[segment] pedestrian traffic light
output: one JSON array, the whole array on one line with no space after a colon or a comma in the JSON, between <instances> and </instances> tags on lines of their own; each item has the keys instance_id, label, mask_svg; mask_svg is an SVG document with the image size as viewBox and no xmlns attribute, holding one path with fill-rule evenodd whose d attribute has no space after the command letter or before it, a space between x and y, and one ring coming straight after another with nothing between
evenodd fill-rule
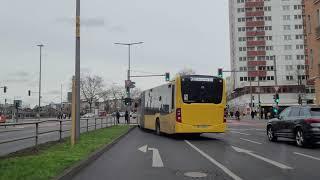
<instances>
[{"instance_id":1,"label":"pedestrian traffic light","mask_svg":"<svg viewBox=\"0 0 320 180\"><path fill-rule=\"evenodd\" d=\"M170 81L170 74L171 73L167 72L165 74L165 81Z\"/></svg>"},{"instance_id":2,"label":"pedestrian traffic light","mask_svg":"<svg viewBox=\"0 0 320 180\"><path fill-rule=\"evenodd\" d=\"M279 103L279 98L280 100L279 95L277 92L274 96L274 99L275 103L279 104L277 103Z\"/></svg>"},{"instance_id":3,"label":"pedestrian traffic light","mask_svg":"<svg viewBox=\"0 0 320 180\"><path fill-rule=\"evenodd\" d=\"M223 69L222 68L218 68L218 76L222 78L223 76Z\"/></svg>"},{"instance_id":4,"label":"pedestrian traffic light","mask_svg":"<svg viewBox=\"0 0 320 180\"><path fill-rule=\"evenodd\" d=\"M31 96L31 92L32 91L28 90L28 96Z\"/></svg>"},{"instance_id":5,"label":"pedestrian traffic light","mask_svg":"<svg viewBox=\"0 0 320 180\"><path fill-rule=\"evenodd\" d=\"M7 86L4 86L4 93L8 92L7 91Z\"/></svg>"}]
</instances>

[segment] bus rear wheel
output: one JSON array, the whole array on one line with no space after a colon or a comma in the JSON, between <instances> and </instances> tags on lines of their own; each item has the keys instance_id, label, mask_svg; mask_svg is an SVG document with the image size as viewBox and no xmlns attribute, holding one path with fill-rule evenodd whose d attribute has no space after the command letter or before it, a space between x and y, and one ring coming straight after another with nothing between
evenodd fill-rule
<instances>
[{"instance_id":1,"label":"bus rear wheel","mask_svg":"<svg viewBox=\"0 0 320 180\"><path fill-rule=\"evenodd\" d=\"M157 135L161 135L160 126L159 120L157 120L155 126L155 131Z\"/></svg>"}]
</instances>

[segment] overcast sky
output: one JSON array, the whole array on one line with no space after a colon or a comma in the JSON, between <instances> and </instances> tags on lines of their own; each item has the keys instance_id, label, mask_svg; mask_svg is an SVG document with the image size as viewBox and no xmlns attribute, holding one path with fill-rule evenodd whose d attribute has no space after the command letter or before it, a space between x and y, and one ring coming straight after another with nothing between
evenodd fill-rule
<instances>
[{"instance_id":1,"label":"overcast sky","mask_svg":"<svg viewBox=\"0 0 320 180\"><path fill-rule=\"evenodd\" d=\"M183 67L194 69L198 74L211 74L216 75L218 67L229 67L229 43L228 0L81 0L81 68L83 72L103 76L106 86L115 83L123 85L126 78L127 60L127 47L113 45L114 42L132 42L141 41L145 43L132 48L132 64L133 74L139 75L143 72L158 73L170 72L172 76ZM74 72L75 38L75 29L73 21L75 14L75 0L0 0L0 60L1 64L0 77L0 86L8 85L8 94L0 93L0 103L3 103L6 97L11 103L13 99L22 99L24 104L29 104L33 105L37 103L37 94L33 94L31 98L27 96L28 89L38 92L39 66L39 49L36 45L40 43L44 43L43 56L43 103L60 102L60 87L63 83L63 90L64 100L69 89L70 80ZM143 90L164 83L164 78L135 79L137 86Z\"/></svg>"}]
</instances>

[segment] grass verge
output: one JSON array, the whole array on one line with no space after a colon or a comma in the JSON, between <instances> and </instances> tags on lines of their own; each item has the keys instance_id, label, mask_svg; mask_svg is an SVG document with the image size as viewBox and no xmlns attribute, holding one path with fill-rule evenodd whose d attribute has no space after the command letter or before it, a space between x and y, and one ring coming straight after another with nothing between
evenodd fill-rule
<instances>
[{"instance_id":1,"label":"grass verge","mask_svg":"<svg viewBox=\"0 0 320 180\"><path fill-rule=\"evenodd\" d=\"M31 151L28 153L25 152L21 155L12 157L4 158L0 159L0 180L44 180L53 178L62 173L66 168L70 167L77 162L89 156L93 152L104 145L111 143L115 139L129 130L130 126L115 126L109 128L101 129L94 131L82 134L81 133L80 142L73 147L70 145L70 140L69 138L64 142L51 145L40 146L37 151Z\"/></svg>"}]
</instances>

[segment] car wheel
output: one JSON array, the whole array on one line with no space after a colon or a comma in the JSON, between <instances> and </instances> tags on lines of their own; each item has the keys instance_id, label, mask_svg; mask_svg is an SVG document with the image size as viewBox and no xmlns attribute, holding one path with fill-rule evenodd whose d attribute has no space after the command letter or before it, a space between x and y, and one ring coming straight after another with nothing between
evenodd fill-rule
<instances>
[{"instance_id":1,"label":"car wheel","mask_svg":"<svg viewBox=\"0 0 320 180\"><path fill-rule=\"evenodd\" d=\"M157 135L161 135L160 126L160 124L158 120L156 122L156 133Z\"/></svg>"},{"instance_id":2,"label":"car wheel","mask_svg":"<svg viewBox=\"0 0 320 180\"><path fill-rule=\"evenodd\" d=\"M296 142L297 146L302 147L308 145L308 143L306 139L304 137L303 131L300 129L299 128L296 132Z\"/></svg>"},{"instance_id":3,"label":"car wheel","mask_svg":"<svg viewBox=\"0 0 320 180\"><path fill-rule=\"evenodd\" d=\"M277 137L275 135L271 126L269 126L267 130L267 133L269 141L273 141L271 142L277 141Z\"/></svg>"}]
</instances>

